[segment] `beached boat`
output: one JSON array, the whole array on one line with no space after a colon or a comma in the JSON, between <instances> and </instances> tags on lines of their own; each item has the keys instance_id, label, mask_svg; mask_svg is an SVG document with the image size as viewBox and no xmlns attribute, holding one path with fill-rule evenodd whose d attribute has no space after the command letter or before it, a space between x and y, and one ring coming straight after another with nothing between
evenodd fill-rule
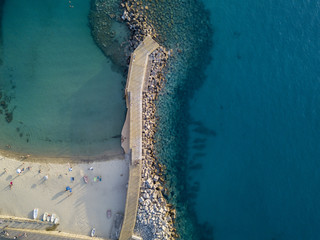
<instances>
[{"instance_id":1,"label":"beached boat","mask_svg":"<svg viewBox=\"0 0 320 240\"><path fill-rule=\"evenodd\" d=\"M59 222L59 218L57 216L54 221L54 224L58 224Z\"/></svg>"},{"instance_id":2,"label":"beached boat","mask_svg":"<svg viewBox=\"0 0 320 240\"><path fill-rule=\"evenodd\" d=\"M95 231L95 228L92 228L91 233L91 237L94 237L95 233L96 229Z\"/></svg>"},{"instance_id":3,"label":"beached boat","mask_svg":"<svg viewBox=\"0 0 320 240\"><path fill-rule=\"evenodd\" d=\"M38 215L38 208L35 208L33 211L33 219L36 219Z\"/></svg>"},{"instance_id":4,"label":"beached boat","mask_svg":"<svg viewBox=\"0 0 320 240\"><path fill-rule=\"evenodd\" d=\"M108 210L107 211L107 218L110 219L112 215L112 213L110 209Z\"/></svg>"},{"instance_id":5,"label":"beached boat","mask_svg":"<svg viewBox=\"0 0 320 240\"><path fill-rule=\"evenodd\" d=\"M50 221L51 217L50 219L51 215L48 215L46 220L49 222L50 222Z\"/></svg>"},{"instance_id":6,"label":"beached boat","mask_svg":"<svg viewBox=\"0 0 320 240\"><path fill-rule=\"evenodd\" d=\"M84 176L83 179L86 184L88 183L88 176Z\"/></svg>"},{"instance_id":7,"label":"beached boat","mask_svg":"<svg viewBox=\"0 0 320 240\"><path fill-rule=\"evenodd\" d=\"M51 216L51 222L53 223L55 221L56 215L54 212Z\"/></svg>"},{"instance_id":8,"label":"beached boat","mask_svg":"<svg viewBox=\"0 0 320 240\"><path fill-rule=\"evenodd\" d=\"M48 214L46 211L43 215L43 219L41 220L46 221L47 220Z\"/></svg>"}]
</instances>

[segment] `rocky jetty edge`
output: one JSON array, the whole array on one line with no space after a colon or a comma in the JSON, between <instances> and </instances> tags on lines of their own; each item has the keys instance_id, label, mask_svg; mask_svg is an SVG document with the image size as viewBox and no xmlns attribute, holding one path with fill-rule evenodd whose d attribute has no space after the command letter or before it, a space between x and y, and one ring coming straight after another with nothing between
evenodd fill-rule
<instances>
[{"instance_id":1,"label":"rocky jetty edge","mask_svg":"<svg viewBox=\"0 0 320 240\"><path fill-rule=\"evenodd\" d=\"M177 239L178 235L174 226L174 222L176 218L176 212L172 205L168 203L164 196L168 190L165 187L165 180L163 176L165 168L157 159L155 153L155 134L157 126L156 107L157 98L166 81L163 74L163 70L170 54L165 48L160 47L149 56L149 65L150 73L144 87L142 106L143 110L142 153L142 161L141 182L139 204L136 222L135 231L139 235L144 239ZM121 18L128 26L131 31L130 42L130 50L133 52L148 34L156 39L156 33L153 27L146 23L146 17L140 14L140 10L148 7L142 5L142 1L123 1L121 5L123 9L123 14Z\"/></svg>"},{"instance_id":2,"label":"rocky jetty edge","mask_svg":"<svg viewBox=\"0 0 320 240\"><path fill-rule=\"evenodd\" d=\"M159 93L165 81L164 77L162 75L162 70L168 57L167 51L160 47L152 53L149 57L151 60L151 71L146 83L145 90L143 94L143 100L142 104L143 110L142 150L142 161L141 182L139 204L135 229L143 239L174 239L178 237L174 224L176 216L175 210L167 202L163 195L166 194L167 189L165 187L163 175L165 168L164 166L160 164L155 155L155 134L158 120L155 115L156 111L156 101Z\"/></svg>"}]
</instances>

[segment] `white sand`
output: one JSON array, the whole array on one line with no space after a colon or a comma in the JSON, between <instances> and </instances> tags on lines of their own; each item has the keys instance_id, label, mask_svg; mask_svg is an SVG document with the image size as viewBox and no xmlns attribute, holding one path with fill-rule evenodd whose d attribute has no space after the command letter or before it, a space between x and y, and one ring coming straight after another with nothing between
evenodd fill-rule
<instances>
[{"instance_id":1,"label":"white sand","mask_svg":"<svg viewBox=\"0 0 320 240\"><path fill-rule=\"evenodd\" d=\"M69 164L62 164L26 162L23 164L19 161L0 156L0 215L6 215L32 218L32 212L34 208L39 208L39 214L38 219L42 219L43 212L54 213L60 218L60 224L57 230L73 233L88 235L94 226L96 229L96 235L100 237L109 237L113 222L113 218L116 213L124 213L128 178L129 171L128 164L125 160L121 159L110 160L103 162L72 164L72 172L68 170ZM107 220L106 211L112 209L112 218ZM89 183L85 184L83 178L84 174L89 177ZM93 179L97 176L102 176L102 181L94 182ZM18 175L15 170L25 168L25 170L22 174ZM72 187L72 195L65 191L67 186ZM13 181L13 186L10 191L9 183ZM44 175L48 175L48 180L44 180ZM70 181L71 176L75 178L74 182ZM32 166L30 170L26 170L28 166ZM93 170L88 170L89 167L93 167ZM3 169L7 168L7 174Z\"/></svg>"}]
</instances>

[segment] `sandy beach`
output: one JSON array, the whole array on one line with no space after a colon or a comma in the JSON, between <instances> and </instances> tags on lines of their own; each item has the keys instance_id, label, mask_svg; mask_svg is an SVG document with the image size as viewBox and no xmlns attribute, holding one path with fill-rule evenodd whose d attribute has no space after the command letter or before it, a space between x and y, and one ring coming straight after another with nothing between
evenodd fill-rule
<instances>
[{"instance_id":1,"label":"sandy beach","mask_svg":"<svg viewBox=\"0 0 320 240\"><path fill-rule=\"evenodd\" d=\"M5 215L28 218L32 218L32 213L34 208L38 208L39 212L38 219L42 219L43 212L54 213L60 218L60 224L57 230L70 233L89 235L92 227L96 227L96 235L100 237L109 237L113 222L113 218L116 213L124 213L129 170L127 161L122 158L104 161L85 163L45 163L32 161L32 156L22 162L6 157L0 155L0 215ZM108 219L106 213L109 208L112 212L112 216ZM88 184L84 183L83 176L88 176ZM65 191L68 186L72 189L72 195L69 191ZM23 170L20 174L16 173L18 169ZM13 185L10 189L10 181Z\"/></svg>"}]
</instances>

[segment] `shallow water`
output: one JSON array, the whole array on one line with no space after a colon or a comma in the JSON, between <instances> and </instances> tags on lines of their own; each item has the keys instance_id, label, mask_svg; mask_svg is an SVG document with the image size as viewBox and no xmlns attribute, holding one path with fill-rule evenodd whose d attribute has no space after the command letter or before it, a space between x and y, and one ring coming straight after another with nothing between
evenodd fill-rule
<instances>
[{"instance_id":1,"label":"shallow water","mask_svg":"<svg viewBox=\"0 0 320 240\"><path fill-rule=\"evenodd\" d=\"M66 1L35 0L31 3L25 0L10 0L5 3L3 14L3 51L2 56L3 64L0 68L0 85L7 100L9 112L13 111L13 119L11 123L6 122L4 114L0 114L0 148L4 149L7 144L11 145L11 151L50 156L58 156L97 155L107 151L111 154L121 153L119 137L125 116L125 103L123 97L123 76L111 70L111 64L95 44L91 36L87 18L90 7L90 1L74 1L70 4Z\"/></svg>"},{"instance_id":2,"label":"shallow water","mask_svg":"<svg viewBox=\"0 0 320 240\"><path fill-rule=\"evenodd\" d=\"M195 167L189 171L192 178L188 184L198 183L196 210L200 222L208 222L213 228L215 240L251 239L318 239L320 226L319 189L320 176L319 172L320 142L319 122L320 112L319 104L320 100L319 43L320 1L293 2L289 1L229 1L205 0L206 6L210 9L214 31L214 47L212 51L213 60L208 69L206 82L192 101L190 112L196 122L190 126L190 159Z\"/></svg>"}]
</instances>

